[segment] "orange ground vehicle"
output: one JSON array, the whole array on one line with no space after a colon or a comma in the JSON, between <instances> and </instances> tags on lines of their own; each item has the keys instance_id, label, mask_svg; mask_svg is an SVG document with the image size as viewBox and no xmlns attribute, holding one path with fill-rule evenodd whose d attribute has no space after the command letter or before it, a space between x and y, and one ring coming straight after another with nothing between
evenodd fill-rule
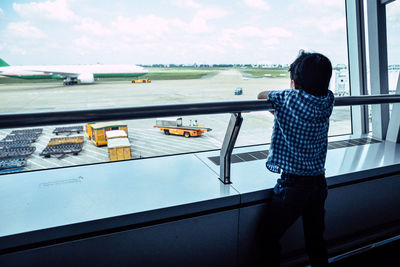
<instances>
[{"instance_id":1,"label":"orange ground vehicle","mask_svg":"<svg viewBox=\"0 0 400 267\"><path fill-rule=\"evenodd\" d=\"M131 80L131 83L151 83L151 80L149 79L134 79L136 80Z\"/></svg>"},{"instance_id":2,"label":"orange ground vehicle","mask_svg":"<svg viewBox=\"0 0 400 267\"><path fill-rule=\"evenodd\" d=\"M182 118L162 118L160 119L156 119L156 124L153 128L158 128L167 135L171 134L184 136L187 138L195 136L199 136L204 133L212 130L213 129L203 127L196 123L197 124L191 125L183 125L182 120Z\"/></svg>"}]
</instances>

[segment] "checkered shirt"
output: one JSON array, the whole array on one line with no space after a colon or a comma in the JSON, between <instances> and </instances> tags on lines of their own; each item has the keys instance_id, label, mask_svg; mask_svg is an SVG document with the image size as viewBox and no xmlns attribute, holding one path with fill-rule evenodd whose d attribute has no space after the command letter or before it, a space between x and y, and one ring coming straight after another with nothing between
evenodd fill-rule
<instances>
[{"instance_id":1,"label":"checkered shirt","mask_svg":"<svg viewBox=\"0 0 400 267\"><path fill-rule=\"evenodd\" d=\"M277 173L284 172L299 175L308 176L319 175L325 171L324 167L326 158L327 148L327 141L329 125L329 118L332 112L334 101L333 93L329 90L327 96L317 97L298 89L286 89L288 90L274 91L270 92L268 98L271 101L275 111L274 116L274 127L271 139L271 143L267 160L266 165L269 170Z\"/></svg>"}]
</instances>

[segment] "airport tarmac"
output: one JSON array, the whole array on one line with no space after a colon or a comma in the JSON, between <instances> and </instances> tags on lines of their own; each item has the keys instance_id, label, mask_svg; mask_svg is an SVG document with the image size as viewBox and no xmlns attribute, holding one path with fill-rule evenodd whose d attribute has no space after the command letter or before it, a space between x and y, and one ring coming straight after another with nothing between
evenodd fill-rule
<instances>
[{"instance_id":1,"label":"airport tarmac","mask_svg":"<svg viewBox=\"0 0 400 267\"><path fill-rule=\"evenodd\" d=\"M215 75L211 75L201 79L185 80L173 80L153 81L147 84L132 84L128 81L108 82L99 81L94 84L67 86L63 86L62 82L46 83L0 84L0 113L13 113L47 111L104 108L131 106L143 106L165 104L208 102L240 100L251 100L256 99L258 93L263 90L278 90L287 88L289 84L289 77L269 78L244 78L238 70L225 70ZM165 135L158 129L154 128L156 118L152 119L135 120L127 121L132 153L132 157L136 159L157 156L219 149L223 141L230 114L220 114L183 117L184 125L195 121L213 130L198 137L185 138L181 136ZM42 127L44 132L33 145L37 148L32 156L28 158L26 170L33 170L94 163L108 161L107 147L96 147L85 138L83 149L77 156L69 155L61 159L53 158L44 158L38 155L47 144L50 138L57 137L52 132L59 125ZM237 146L251 145L269 142L273 124L273 115L266 111L243 114L244 120L237 142ZM330 135L350 133L351 128L349 107L335 107L331 120ZM0 129L0 140L2 139L14 129ZM243 95L235 95L234 90L240 86L243 90Z\"/></svg>"}]
</instances>

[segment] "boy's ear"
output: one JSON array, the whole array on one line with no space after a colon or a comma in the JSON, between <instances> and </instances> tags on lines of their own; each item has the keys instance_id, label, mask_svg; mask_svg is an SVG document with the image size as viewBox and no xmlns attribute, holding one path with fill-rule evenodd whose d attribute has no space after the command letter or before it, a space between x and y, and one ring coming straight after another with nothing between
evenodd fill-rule
<instances>
[{"instance_id":1,"label":"boy's ear","mask_svg":"<svg viewBox=\"0 0 400 267\"><path fill-rule=\"evenodd\" d=\"M291 80L291 81L290 85L291 89L296 89L296 85L294 80Z\"/></svg>"}]
</instances>

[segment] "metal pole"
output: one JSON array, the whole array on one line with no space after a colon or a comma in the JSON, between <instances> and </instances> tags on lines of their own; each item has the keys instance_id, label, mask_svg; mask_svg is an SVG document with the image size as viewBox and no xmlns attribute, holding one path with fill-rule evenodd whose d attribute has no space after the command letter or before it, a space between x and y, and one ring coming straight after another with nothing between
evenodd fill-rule
<instances>
[{"instance_id":1,"label":"metal pole","mask_svg":"<svg viewBox=\"0 0 400 267\"><path fill-rule=\"evenodd\" d=\"M229 122L224 140L220 153L220 175L219 179L225 184L231 184L230 176L231 156L237 137L238 136L243 119L240 112L238 113L233 113Z\"/></svg>"}]
</instances>

